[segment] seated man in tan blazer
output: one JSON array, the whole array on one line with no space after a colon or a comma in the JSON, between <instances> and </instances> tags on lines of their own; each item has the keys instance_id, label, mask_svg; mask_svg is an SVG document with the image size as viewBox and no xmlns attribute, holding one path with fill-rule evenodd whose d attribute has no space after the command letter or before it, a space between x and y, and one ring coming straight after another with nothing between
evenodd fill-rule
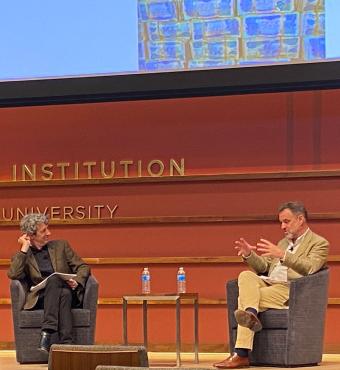
<instances>
[{"instance_id":1,"label":"seated man in tan blazer","mask_svg":"<svg viewBox=\"0 0 340 370\"><path fill-rule=\"evenodd\" d=\"M26 298L24 309L44 309L44 315L40 343L38 349L42 351L49 351L52 333L58 332L60 343L72 343L72 320L71 307L81 306L86 281L90 273L88 265L75 253L67 242L63 240L48 240L51 234L48 228L48 219L46 215L37 213L31 213L23 217L20 223L22 234L19 238L20 251L13 256L8 273L9 279L19 279L26 287L28 292ZM31 287L36 285L48 277L45 288L39 290L31 291ZM58 275L49 276L56 272L75 275L62 280Z\"/></svg>"},{"instance_id":2,"label":"seated man in tan blazer","mask_svg":"<svg viewBox=\"0 0 340 370\"><path fill-rule=\"evenodd\" d=\"M327 240L311 231L308 226L306 210L302 202L286 202L280 206L278 212L279 221L285 236L277 245L265 239L261 239L256 245L251 245L243 238L235 242L238 253L255 272L249 271L242 271L238 278L239 293L238 308L235 312L235 317L238 324L235 352L223 361L213 365L218 368L227 369L249 367L248 352L252 350L254 333L262 329L261 323L256 314L269 308L284 309L289 296L289 282L300 277L315 273L325 265L327 260L329 244ZM267 274L267 276L260 276L256 274Z\"/></svg>"}]
</instances>

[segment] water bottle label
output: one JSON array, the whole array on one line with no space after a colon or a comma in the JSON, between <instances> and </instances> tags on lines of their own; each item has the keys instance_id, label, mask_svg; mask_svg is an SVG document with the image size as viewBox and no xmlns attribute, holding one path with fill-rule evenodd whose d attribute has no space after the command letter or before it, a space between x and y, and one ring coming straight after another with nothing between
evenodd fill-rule
<instances>
[{"instance_id":1,"label":"water bottle label","mask_svg":"<svg viewBox=\"0 0 340 370\"><path fill-rule=\"evenodd\" d=\"M143 280L141 281L150 281L150 275L142 275L141 279Z\"/></svg>"},{"instance_id":2,"label":"water bottle label","mask_svg":"<svg viewBox=\"0 0 340 370\"><path fill-rule=\"evenodd\" d=\"M185 275L178 275L177 280L182 282L186 280L185 277Z\"/></svg>"}]
</instances>

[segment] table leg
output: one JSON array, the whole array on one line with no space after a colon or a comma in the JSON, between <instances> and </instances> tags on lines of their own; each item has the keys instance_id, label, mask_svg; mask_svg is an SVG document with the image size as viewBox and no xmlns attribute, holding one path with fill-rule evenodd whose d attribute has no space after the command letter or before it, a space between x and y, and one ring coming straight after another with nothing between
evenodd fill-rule
<instances>
[{"instance_id":1,"label":"table leg","mask_svg":"<svg viewBox=\"0 0 340 370\"><path fill-rule=\"evenodd\" d=\"M143 300L143 328L144 342L144 346L147 351L148 344L147 329L147 301L145 300Z\"/></svg>"},{"instance_id":2,"label":"table leg","mask_svg":"<svg viewBox=\"0 0 340 370\"><path fill-rule=\"evenodd\" d=\"M123 297L123 339L124 345L126 345L128 344L127 333L127 302Z\"/></svg>"},{"instance_id":3,"label":"table leg","mask_svg":"<svg viewBox=\"0 0 340 370\"><path fill-rule=\"evenodd\" d=\"M180 299L179 297L176 301L176 353L177 361L176 359L177 366L181 366L181 358L180 354L181 348L181 334L180 315Z\"/></svg>"},{"instance_id":4,"label":"table leg","mask_svg":"<svg viewBox=\"0 0 340 370\"><path fill-rule=\"evenodd\" d=\"M199 306L198 302L198 298L197 297L194 301L194 329L195 347L195 363L199 363L199 354L198 356L199 350L198 346L199 348L198 330L198 322L199 318L198 313Z\"/></svg>"}]
</instances>

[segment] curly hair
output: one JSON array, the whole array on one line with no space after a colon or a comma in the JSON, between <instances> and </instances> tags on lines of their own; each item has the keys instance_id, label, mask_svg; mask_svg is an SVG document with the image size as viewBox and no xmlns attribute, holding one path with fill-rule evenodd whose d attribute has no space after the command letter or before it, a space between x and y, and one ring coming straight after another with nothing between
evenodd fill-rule
<instances>
[{"instance_id":1,"label":"curly hair","mask_svg":"<svg viewBox=\"0 0 340 370\"><path fill-rule=\"evenodd\" d=\"M27 234L30 235L35 235L37 231L37 225L41 223L48 224L48 216L44 214L40 213L31 213L26 215L21 219L20 224L20 228L22 232Z\"/></svg>"}]
</instances>

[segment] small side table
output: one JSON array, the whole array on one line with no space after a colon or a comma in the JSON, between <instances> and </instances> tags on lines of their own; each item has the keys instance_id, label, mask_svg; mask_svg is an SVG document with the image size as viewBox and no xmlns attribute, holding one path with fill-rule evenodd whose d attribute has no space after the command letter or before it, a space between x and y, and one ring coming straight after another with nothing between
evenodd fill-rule
<instances>
[{"instance_id":1,"label":"small side table","mask_svg":"<svg viewBox=\"0 0 340 370\"><path fill-rule=\"evenodd\" d=\"M180 315L181 301L186 301L188 300L193 302L194 312L194 340L195 362L199 363L198 352L198 293L182 293L180 294L160 294L138 295L129 295L123 296L123 341L125 345L128 345L127 327L127 309L128 303L137 304L142 302L143 306L143 325L144 345L147 350L148 345L147 314L148 303L151 302L154 304L160 304L165 302L174 303L176 304L176 360L177 366L181 366L181 336Z\"/></svg>"}]
</instances>

